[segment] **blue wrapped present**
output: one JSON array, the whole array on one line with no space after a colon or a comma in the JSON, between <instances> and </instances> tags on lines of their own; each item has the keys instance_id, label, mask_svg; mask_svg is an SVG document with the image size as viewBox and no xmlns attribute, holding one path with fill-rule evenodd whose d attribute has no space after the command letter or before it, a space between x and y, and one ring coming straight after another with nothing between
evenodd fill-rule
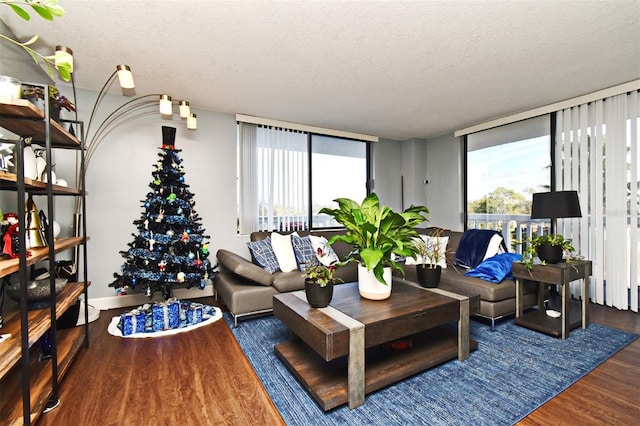
<instances>
[{"instance_id":1,"label":"blue wrapped present","mask_svg":"<svg viewBox=\"0 0 640 426\"><path fill-rule=\"evenodd\" d=\"M171 300L167 302L166 306L168 318L168 329L175 329L180 327L180 303L176 300Z\"/></svg>"},{"instance_id":2,"label":"blue wrapped present","mask_svg":"<svg viewBox=\"0 0 640 426\"><path fill-rule=\"evenodd\" d=\"M152 325L153 331L157 331L178 328L180 323L179 318L179 302L174 299L170 299L164 302L155 304L151 307L152 311Z\"/></svg>"},{"instance_id":3,"label":"blue wrapped present","mask_svg":"<svg viewBox=\"0 0 640 426\"><path fill-rule=\"evenodd\" d=\"M137 333L141 333L145 332L146 318L146 313L138 310L134 310L129 312L121 314L119 324L118 322L118 327L121 331L124 336L129 335Z\"/></svg>"},{"instance_id":4,"label":"blue wrapped present","mask_svg":"<svg viewBox=\"0 0 640 426\"><path fill-rule=\"evenodd\" d=\"M201 305L192 304L192 305L188 307L187 314L187 324L190 325L197 324L203 321L202 316L203 312L202 307Z\"/></svg>"}]
</instances>

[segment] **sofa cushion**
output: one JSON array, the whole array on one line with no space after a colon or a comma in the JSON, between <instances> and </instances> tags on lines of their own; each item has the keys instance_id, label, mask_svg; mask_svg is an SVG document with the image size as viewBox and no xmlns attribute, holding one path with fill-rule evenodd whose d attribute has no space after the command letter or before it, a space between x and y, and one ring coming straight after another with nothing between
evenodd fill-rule
<instances>
[{"instance_id":1,"label":"sofa cushion","mask_svg":"<svg viewBox=\"0 0 640 426\"><path fill-rule=\"evenodd\" d=\"M273 287L277 289L280 293L293 291L300 290L304 289L304 278L301 272L297 270L289 272L285 272L277 271L274 275Z\"/></svg>"},{"instance_id":2,"label":"sofa cushion","mask_svg":"<svg viewBox=\"0 0 640 426\"><path fill-rule=\"evenodd\" d=\"M522 255L514 253L502 253L485 260L476 267L464 273L467 276L476 277L490 282L497 283L501 282L504 279L513 279L512 270L512 262L522 260Z\"/></svg>"},{"instance_id":3,"label":"sofa cushion","mask_svg":"<svg viewBox=\"0 0 640 426\"><path fill-rule=\"evenodd\" d=\"M271 273L275 272L279 269L279 265L271 244L271 237L269 236L263 240L247 242L247 245L252 256L254 263Z\"/></svg>"},{"instance_id":4,"label":"sofa cushion","mask_svg":"<svg viewBox=\"0 0 640 426\"><path fill-rule=\"evenodd\" d=\"M291 238L292 243L297 264L298 264L298 269L303 272L310 266L316 265L318 261L317 258L316 253L313 247L309 236L300 237L294 233Z\"/></svg>"},{"instance_id":5,"label":"sofa cushion","mask_svg":"<svg viewBox=\"0 0 640 426\"><path fill-rule=\"evenodd\" d=\"M273 282L273 278L272 274L266 271L261 267L250 262L241 256L225 249L219 249L216 254L218 262L224 268L243 278L247 279L250 283L265 286L270 286Z\"/></svg>"},{"instance_id":6,"label":"sofa cushion","mask_svg":"<svg viewBox=\"0 0 640 426\"><path fill-rule=\"evenodd\" d=\"M290 272L298 269L298 266L292 244L292 234L288 234L284 235L275 232L271 234L271 245L278 263L279 269L284 272Z\"/></svg>"},{"instance_id":7,"label":"sofa cushion","mask_svg":"<svg viewBox=\"0 0 640 426\"><path fill-rule=\"evenodd\" d=\"M323 236L310 235L311 244L317 255L318 260L324 265L328 266L337 262L340 260L331 245L327 245L327 239Z\"/></svg>"},{"instance_id":8,"label":"sofa cushion","mask_svg":"<svg viewBox=\"0 0 640 426\"><path fill-rule=\"evenodd\" d=\"M462 271L455 268L442 269L440 285L437 287L463 294L479 294L482 300L490 302L494 302L506 299L515 298L515 281L506 279L496 284L473 277L465 276ZM537 284L531 281L525 280L524 285L524 293L537 292Z\"/></svg>"}]
</instances>

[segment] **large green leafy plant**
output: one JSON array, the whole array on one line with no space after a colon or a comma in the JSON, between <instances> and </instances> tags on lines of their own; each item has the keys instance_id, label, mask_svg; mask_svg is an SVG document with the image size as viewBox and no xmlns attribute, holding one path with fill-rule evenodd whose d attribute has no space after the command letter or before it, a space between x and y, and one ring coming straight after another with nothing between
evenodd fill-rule
<instances>
[{"instance_id":1,"label":"large green leafy plant","mask_svg":"<svg viewBox=\"0 0 640 426\"><path fill-rule=\"evenodd\" d=\"M387 284L383 278L384 267L391 267L404 274L404 270L391 258L393 254L403 257L415 256L417 248L414 243L414 238L420 237L414 228L427 220L423 213L428 215L429 211L426 206L412 206L401 212L396 212L386 205L380 205L379 198L375 193L371 193L360 204L353 200L346 198L339 198L333 201L338 203L338 209L323 208L320 213L329 215L346 228L346 234L335 235L327 243L332 244L337 241L342 241L353 246L353 249L342 263L356 261L371 271L381 283Z\"/></svg>"}]
</instances>

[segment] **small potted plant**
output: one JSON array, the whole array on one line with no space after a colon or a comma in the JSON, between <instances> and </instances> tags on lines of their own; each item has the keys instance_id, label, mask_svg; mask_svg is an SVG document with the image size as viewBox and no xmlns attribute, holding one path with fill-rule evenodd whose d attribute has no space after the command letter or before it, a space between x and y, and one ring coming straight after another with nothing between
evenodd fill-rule
<instances>
[{"instance_id":1,"label":"small potted plant","mask_svg":"<svg viewBox=\"0 0 640 426\"><path fill-rule=\"evenodd\" d=\"M426 239L424 238L416 238L415 242L418 264L416 264L416 272L419 283L424 287L433 288L437 287L440 281L442 266L442 262L445 261L446 251L445 241L442 237L443 229L439 229Z\"/></svg>"},{"instance_id":2,"label":"small potted plant","mask_svg":"<svg viewBox=\"0 0 640 426\"><path fill-rule=\"evenodd\" d=\"M536 256L540 259L541 264L555 264L560 262L563 258L564 254L571 255L575 250L570 240L565 238L560 234L550 234L537 236L517 242L527 244L523 250L523 254L521 262L529 272L533 267L533 262Z\"/></svg>"},{"instance_id":3,"label":"small potted plant","mask_svg":"<svg viewBox=\"0 0 640 426\"><path fill-rule=\"evenodd\" d=\"M56 121L60 120L60 111L64 109L71 112L76 112L76 107L69 99L62 95L60 93L56 87L49 85L50 117ZM44 89L42 86L26 85L22 85L22 97L29 100L41 109L44 110Z\"/></svg>"},{"instance_id":4,"label":"small potted plant","mask_svg":"<svg viewBox=\"0 0 640 426\"><path fill-rule=\"evenodd\" d=\"M332 298L334 284L343 281L333 275L338 267L337 262L326 266L314 259L308 265L303 274L305 278L305 291L308 303L315 308L319 308L326 307L330 302Z\"/></svg>"}]
</instances>

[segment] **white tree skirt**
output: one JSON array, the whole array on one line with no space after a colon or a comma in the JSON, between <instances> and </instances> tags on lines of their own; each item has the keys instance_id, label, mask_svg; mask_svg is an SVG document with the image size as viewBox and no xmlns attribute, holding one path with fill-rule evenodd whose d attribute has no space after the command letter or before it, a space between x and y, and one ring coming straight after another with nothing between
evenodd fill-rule
<instances>
[{"instance_id":1,"label":"white tree skirt","mask_svg":"<svg viewBox=\"0 0 640 426\"><path fill-rule=\"evenodd\" d=\"M222 312L219 308L215 307L215 315L202 322L184 327L181 328L164 330L153 332L136 333L125 336L124 337L121 331L117 326L121 316L113 317L108 327L109 334L119 337L130 338L140 338L161 337L180 333L193 330L200 327L210 324L217 321L222 318Z\"/></svg>"}]
</instances>

